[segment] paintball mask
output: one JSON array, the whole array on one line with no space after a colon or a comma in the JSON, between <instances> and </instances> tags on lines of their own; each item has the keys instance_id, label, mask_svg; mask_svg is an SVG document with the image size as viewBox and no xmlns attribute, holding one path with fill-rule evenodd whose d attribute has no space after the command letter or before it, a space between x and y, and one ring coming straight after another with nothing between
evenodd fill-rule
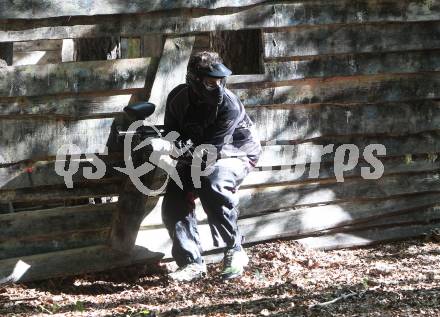
<instances>
[{"instance_id":1,"label":"paintball mask","mask_svg":"<svg viewBox=\"0 0 440 317\"><path fill-rule=\"evenodd\" d=\"M187 72L186 81L192 91L196 94L199 99L200 103L205 103L216 106L220 105L223 101L223 98L226 81L226 76L232 75L232 71L230 70L224 65L220 63L215 63L217 64L213 64L208 68L200 68L200 67L195 70ZM206 80L206 77L210 77L220 79L218 83L212 81Z\"/></svg>"}]
</instances>

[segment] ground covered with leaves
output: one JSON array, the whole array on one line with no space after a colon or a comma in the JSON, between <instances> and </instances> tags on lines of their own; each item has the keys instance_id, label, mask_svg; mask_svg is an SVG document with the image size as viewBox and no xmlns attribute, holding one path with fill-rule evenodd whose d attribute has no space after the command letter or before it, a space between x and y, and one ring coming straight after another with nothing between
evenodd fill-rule
<instances>
[{"instance_id":1,"label":"ground covered with leaves","mask_svg":"<svg viewBox=\"0 0 440 317\"><path fill-rule=\"evenodd\" d=\"M161 263L153 267L134 267L65 279L56 279L35 283L0 287L0 316L181 316L440 316L440 243L420 240L405 241L352 250L320 251L306 250L293 241L279 241L255 245L247 249L252 261L244 277L223 283L219 278L220 264L208 265L209 276L205 279L185 284L168 281L167 271L173 269L173 263Z\"/></svg>"}]
</instances>

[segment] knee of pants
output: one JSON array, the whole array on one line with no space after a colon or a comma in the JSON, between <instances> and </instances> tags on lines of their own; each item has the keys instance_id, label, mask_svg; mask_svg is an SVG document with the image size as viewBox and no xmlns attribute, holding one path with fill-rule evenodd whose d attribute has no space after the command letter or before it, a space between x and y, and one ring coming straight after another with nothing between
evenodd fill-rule
<instances>
[{"instance_id":1,"label":"knee of pants","mask_svg":"<svg viewBox=\"0 0 440 317\"><path fill-rule=\"evenodd\" d=\"M224 206L230 209L235 208L238 204L238 196L237 192L238 188L234 186L232 182L221 180L214 180L206 178L202 183L199 195L201 200L203 200L203 203L208 204L211 206L217 206L219 207Z\"/></svg>"}]
</instances>

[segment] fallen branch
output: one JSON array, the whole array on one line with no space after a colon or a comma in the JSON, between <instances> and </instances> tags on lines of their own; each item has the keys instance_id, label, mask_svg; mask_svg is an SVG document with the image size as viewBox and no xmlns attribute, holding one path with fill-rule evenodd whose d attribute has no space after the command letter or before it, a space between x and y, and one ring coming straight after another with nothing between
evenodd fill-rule
<instances>
[{"instance_id":1,"label":"fallen branch","mask_svg":"<svg viewBox=\"0 0 440 317\"><path fill-rule=\"evenodd\" d=\"M324 307L335 303L341 300L344 300L348 298L356 296L360 296L364 294L365 292L365 291L358 293L351 291L347 294L342 294L342 295L332 300L325 302L313 304L308 307L309 309L313 309L319 307Z\"/></svg>"}]
</instances>

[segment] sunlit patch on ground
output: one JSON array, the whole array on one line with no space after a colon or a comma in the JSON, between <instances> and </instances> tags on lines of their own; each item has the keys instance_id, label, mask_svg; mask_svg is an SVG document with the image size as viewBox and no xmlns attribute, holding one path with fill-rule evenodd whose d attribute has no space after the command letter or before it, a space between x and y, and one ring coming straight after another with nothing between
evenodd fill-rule
<instances>
[{"instance_id":1,"label":"sunlit patch on ground","mask_svg":"<svg viewBox=\"0 0 440 317\"><path fill-rule=\"evenodd\" d=\"M252 259L250 266L244 275L239 279L223 283L219 277L221 264L209 264L209 278L186 284L173 283L167 279L166 273L173 265L161 263L154 267L134 267L96 274L91 274L73 278L55 279L37 283L0 287L0 316L48 315L59 316L290 316L294 315L317 316L350 316L354 315L383 316L440 316L440 243L417 240L405 242L388 244L354 250L320 251L306 250L293 241L280 241L256 245L247 249Z\"/></svg>"}]
</instances>

